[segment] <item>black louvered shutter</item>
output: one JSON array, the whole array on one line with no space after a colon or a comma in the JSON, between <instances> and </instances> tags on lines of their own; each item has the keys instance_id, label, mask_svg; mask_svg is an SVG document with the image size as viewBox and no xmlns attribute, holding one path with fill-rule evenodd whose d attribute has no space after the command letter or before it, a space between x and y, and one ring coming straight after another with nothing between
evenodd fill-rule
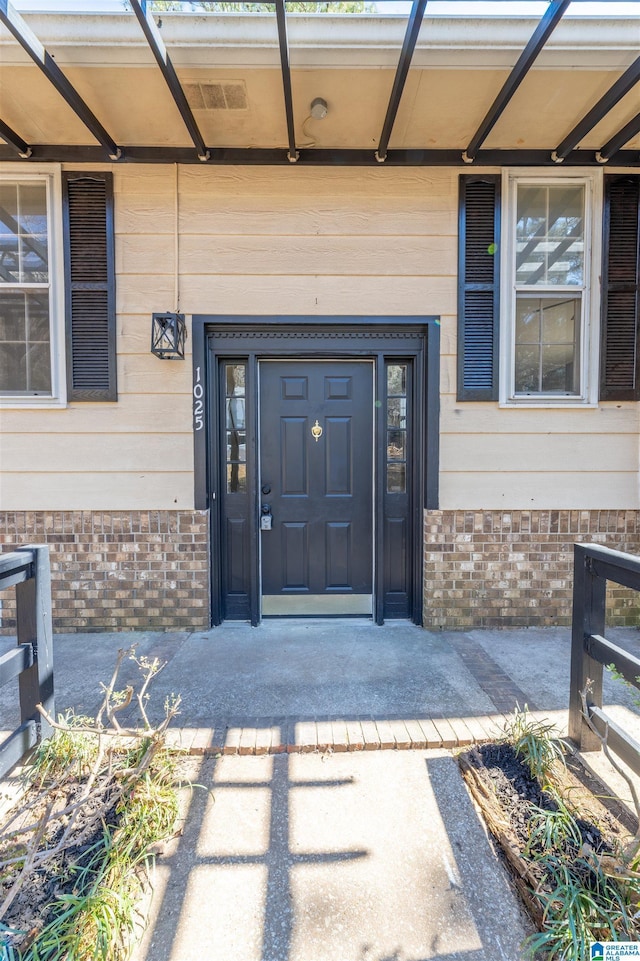
<instances>
[{"instance_id":1,"label":"black louvered shutter","mask_svg":"<svg viewBox=\"0 0 640 961\"><path fill-rule=\"evenodd\" d=\"M113 202L113 178L111 173L80 173L64 172L63 177L67 362L67 397L73 401L111 401L117 399L116 378L115 273Z\"/></svg>"},{"instance_id":2,"label":"black louvered shutter","mask_svg":"<svg viewBox=\"0 0 640 961\"><path fill-rule=\"evenodd\" d=\"M605 176L605 204L603 260L601 367L601 400L640 400L640 329L639 312L640 290L640 176Z\"/></svg>"},{"instance_id":3,"label":"black louvered shutter","mask_svg":"<svg viewBox=\"0 0 640 961\"><path fill-rule=\"evenodd\" d=\"M460 176L458 296L458 401L496 400L498 396L499 322L499 284L500 176Z\"/></svg>"}]
</instances>

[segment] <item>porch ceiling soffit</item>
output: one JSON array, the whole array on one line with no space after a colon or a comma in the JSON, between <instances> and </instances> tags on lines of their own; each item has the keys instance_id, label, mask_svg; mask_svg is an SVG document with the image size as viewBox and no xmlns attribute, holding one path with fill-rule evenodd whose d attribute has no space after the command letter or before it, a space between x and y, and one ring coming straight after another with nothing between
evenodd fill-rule
<instances>
[{"instance_id":1,"label":"porch ceiling soffit","mask_svg":"<svg viewBox=\"0 0 640 961\"><path fill-rule=\"evenodd\" d=\"M428 17L429 6L410 57L400 95L393 104L407 27L407 17L286 17L286 51L290 68L291 94L286 110L283 95L283 48L275 15L228 16L163 14L159 42L169 52L177 83L173 90L133 14L32 14L27 22L79 98L119 146L130 149L124 159L197 161L202 145L213 151L212 162L253 162L241 152L247 148L255 152L254 162L285 162L294 145L303 163L372 163L391 105L396 110L388 140L390 163L458 163L500 92L513 78L513 67L531 42L539 21L528 18ZM499 162L497 151L509 151L507 162L535 162L532 152L543 152L549 164L552 152L601 100L607 107L580 139L567 162L595 162L597 152L607 144L614 162L640 166L638 116L640 85L634 82L616 104L607 95L638 57L640 18L606 19L573 17L559 21L524 73L512 103L497 113L478 151L477 163ZM33 159L53 159L55 144L84 147L76 160L99 160L100 152L85 119L59 93L5 28L0 26L0 114L10 146L0 146L0 160L20 158L21 145L34 146ZM195 85L238 85L241 106L197 108L190 94L185 100L202 143L189 130L180 94ZM331 105L326 119L307 123L310 101L320 95ZM153 148L157 153L145 155L134 148ZM62 150L59 159L74 159Z\"/></svg>"}]
</instances>

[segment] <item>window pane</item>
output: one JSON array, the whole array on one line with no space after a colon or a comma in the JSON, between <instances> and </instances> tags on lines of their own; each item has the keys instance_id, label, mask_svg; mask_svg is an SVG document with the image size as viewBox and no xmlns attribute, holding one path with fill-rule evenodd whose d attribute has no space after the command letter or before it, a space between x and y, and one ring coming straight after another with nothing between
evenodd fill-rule
<instances>
[{"instance_id":1,"label":"window pane","mask_svg":"<svg viewBox=\"0 0 640 961\"><path fill-rule=\"evenodd\" d=\"M568 185L530 186L520 185L518 189L516 239L516 282L521 285L582 285L584 274L584 215L585 193L583 185Z\"/></svg>"},{"instance_id":2,"label":"window pane","mask_svg":"<svg viewBox=\"0 0 640 961\"><path fill-rule=\"evenodd\" d=\"M543 342L547 344L562 343L574 345L576 338L576 326L579 320L580 304L579 300L573 298L566 300L560 300L545 305L542 312L543 322Z\"/></svg>"},{"instance_id":3,"label":"window pane","mask_svg":"<svg viewBox=\"0 0 640 961\"><path fill-rule=\"evenodd\" d=\"M18 197L19 201L18 210L18 221L21 233L25 234L46 236L47 230L46 205L46 189L44 184L19 184Z\"/></svg>"},{"instance_id":4,"label":"window pane","mask_svg":"<svg viewBox=\"0 0 640 961\"><path fill-rule=\"evenodd\" d=\"M12 283L19 282L19 250L17 212L17 185L2 183L0 187L0 283Z\"/></svg>"},{"instance_id":5,"label":"window pane","mask_svg":"<svg viewBox=\"0 0 640 961\"><path fill-rule=\"evenodd\" d=\"M406 398L393 398L388 400L387 404L388 408L388 417L387 419L389 427L406 428Z\"/></svg>"},{"instance_id":6,"label":"window pane","mask_svg":"<svg viewBox=\"0 0 640 961\"><path fill-rule=\"evenodd\" d=\"M5 184L0 185L0 283L48 283L47 223L46 190L44 184Z\"/></svg>"},{"instance_id":7,"label":"window pane","mask_svg":"<svg viewBox=\"0 0 640 961\"><path fill-rule=\"evenodd\" d=\"M520 185L518 189L517 224L517 239L528 239L543 231L546 221L546 192L543 186Z\"/></svg>"},{"instance_id":8,"label":"window pane","mask_svg":"<svg viewBox=\"0 0 640 961\"><path fill-rule=\"evenodd\" d=\"M538 392L540 388L540 345L523 345L515 347L515 393L527 393Z\"/></svg>"},{"instance_id":9,"label":"window pane","mask_svg":"<svg viewBox=\"0 0 640 961\"><path fill-rule=\"evenodd\" d=\"M51 370L49 344L37 343L31 343L28 348L26 357L28 378L28 389L32 391L50 393L51 389L50 368Z\"/></svg>"},{"instance_id":10,"label":"window pane","mask_svg":"<svg viewBox=\"0 0 640 961\"><path fill-rule=\"evenodd\" d=\"M26 293L0 290L0 346L3 352L3 358L0 367L0 391L23 391L50 393L51 384L48 298L45 292Z\"/></svg>"},{"instance_id":11,"label":"window pane","mask_svg":"<svg viewBox=\"0 0 640 961\"><path fill-rule=\"evenodd\" d=\"M26 341L26 317L25 296L22 292L2 291L0 295L0 341L14 341Z\"/></svg>"},{"instance_id":12,"label":"window pane","mask_svg":"<svg viewBox=\"0 0 640 961\"><path fill-rule=\"evenodd\" d=\"M244 396L245 390L245 365L226 364L226 396Z\"/></svg>"},{"instance_id":13,"label":"window pane","mask_svg":"<svg viewBox=\"0 0 640 961\"><path fill-rule=\"evenodd\" d=\"M541 320L540 305L540 299L525 298L516 300L516 344L534 343L537 344L540 342L540 324Z\"/></svg>"},{"instance_id":14,"label":"window pane","mask_svg":"<svg viewBox=\"0 0 640 961\"><path fill-rule=\"evenodd\" d=\"M580 393L579 377L580 327L581 298L560 298L550 295L544 298L518 297L516 304L515 388L517 393L555 392L560 393Z\"/></svg>"},{"instance_id":15,"label":"window pane","mask_svg":"<svg viewBox=\"0 0 640 961\"><path fill-rule=\"evenodd\" d=\"M0 391L24 391L26 382L26 347L24 343L19 344L9 343L0 343Z\"/></svg>"},{"instance_id":16,"label":"window pane","mask_svg":"<svg viewBox=\"0 0 640 961\"><path fill-rule=\"evenodd\" d=\"M16 229L10 225L12 221L17 223L17 183L0 183L0 235L7 233L17 233Z\"/></svg>"},{"instance_id":17,"label":"window pane","mask_svg":"<svg viewBox=\"0 0 640 961\"><path fill-rule=\"evenodd\" d=\"M226 451L226 493L245 493L247 489L246 474L245 390L246 364L224 364L225 404Z\"/></svg>"},{"instance_id":18,"label":"window pane","mask_svg":"<svg viewBox=\"0 0 640 961\"><path fill-rule=\"evenodd\" d=\"M387 391L388 395L406 395L406 365L389 364L387 367Z\"/></svg>"},{"instance_id":19,"label":"window pane","mask_svg":"<svg viewBox=\"0 0 640 961\"><path fill-rule=\"evenodd\" d=\"M48 283L47 253L47 240L46 235L28 236L20 236L21 254L21 282L28 283Z\"/></svg>"},{"instance_id":20,"label":"window pane","mask_svg":"<svg viewBox=\"0 0 640 961\"><path fill-rule=\"evenodd\" d=\"M239 493L246 492L247 487L246 482L246 464L227 464L227 493Z\"/></svg>"},{"instance_id":21,"label":"window pane","mask_svg":"<svg viewBox=\"0 0 640 961\"><path fill-rule=\"evenodd\" d=\"M226 427L229 429L237 429L245 427L245 401L243 397L228 397L226 404Z\"/></svg>"},{"instance_id":22,"label":"window pane","mask_svg":"<svg viewBox=\"0 0 640 961\"><path fill-rule=\"evenodd\" d=\"M386 493L397 494L406 493L407 428L407 364L388 364L386 366L387 394L387 435L386 458Z\"/></svg>"},{"instance_id":23,"label":"window pane","mask_svg":"<svg viewBox=\"0 0 640 961\"><path fill-rule=\"evenodd\" d=\"M563 392L576 393L576 388L577 352L572 345L551 346L545 345L542 349L542 392Z\"/></svg>"},{"instance_id":24,"label":"window pane","mask_svg":"<svg viewBox=\"0 0 640 961\"><path fill-rule=\"evenodd\" d=\"M406 432L397 430L388 431L387 448L387 456L389 460L406 460L405 446Z\"/></svg>"},{"instance_id":25,"label":"window pane","mask_svg":"<svg viewBox=\"0 0 640 961\"><path fill-rule=\"evenodd\" d=\"M584 197L584 189L582 185L558 185L549 187L549 235L561 239L572 234L582 236L582 225Z\"/></svg>"},{"instance_id":26,"label":"window pane","mask_svg":"<svg viewBox=\"0 0 640 961\"><path fill-rule=\"evenodd\" d=\"M243 462L246 461L246 437L245 433L241 431L229 430L227 433L227 460Z\"/></svg>"},{"instance_id":27,"label":"window pane","mask_svg":"<svg viewBox=\"0 0 640 961\"><path fill-rule=\"evenodd\" d=\"M402 463L390 463L387 468L387 493L405 493L406 489L406 465Z\"/></svg>"}]
</instances>

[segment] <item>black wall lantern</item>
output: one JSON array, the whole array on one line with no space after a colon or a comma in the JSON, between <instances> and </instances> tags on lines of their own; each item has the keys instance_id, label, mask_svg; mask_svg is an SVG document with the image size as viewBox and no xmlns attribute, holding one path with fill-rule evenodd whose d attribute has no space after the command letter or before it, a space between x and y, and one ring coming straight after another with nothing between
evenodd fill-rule
<instances>
[{"instance_id":1,"label":"black wall lantern","mask_svg":"<svg viewBox=\"0 0 640 961\"><path fill-rule=\"evenodd\" d=\"M186 327L184 314L174 313L153 313L152 318L151 352L162 359L184 359L184 354L186 335Z\"/></svg>"}]
</instances>

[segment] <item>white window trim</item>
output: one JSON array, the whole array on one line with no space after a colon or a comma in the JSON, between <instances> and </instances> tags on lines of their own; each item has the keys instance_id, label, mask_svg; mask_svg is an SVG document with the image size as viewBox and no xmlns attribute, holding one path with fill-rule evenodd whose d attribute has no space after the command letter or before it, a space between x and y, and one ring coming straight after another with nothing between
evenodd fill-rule
<instances>
[{"instance_id":1,"label":"white window trim","mask_svg":"<svg viewBox=\"0 0 640 961\"><path fill-rule=\"evenodd\" d=\"M50 340L51 394L43 395L22 394L0 394L0 408L5 409L46 408L63 408L67 406L66 393L65 311L64 290L64 262L62 209L61 164L38 165L29 163L28 167L18 163L0 164L0 181L45 182L47 194L48 236L48 262L50 293Z\"/></svg>"},{"instance_id":2,"label":"white window trim","mask_svg":"<svg viewBox=\"0 0 640 961\"><path fill-rule=\"evenodd\" d=\"M499 406L515 408L530 407L538 408L597 407L599 383L599 340L601 287L600 278L603 196L603 177L601 169L568 168L564 170L543 171L539 168L511 168L503 170L501 243L500 342L500 387ZM515 301L516 193L518 184L524 182L548 185L561 184L569 181L585 185L585 279L580 351L581 365L580 379L582 394L574 396L546 394L521 396L515 396L514 384L515 368Z\"/></svg>"}]
</instances>

